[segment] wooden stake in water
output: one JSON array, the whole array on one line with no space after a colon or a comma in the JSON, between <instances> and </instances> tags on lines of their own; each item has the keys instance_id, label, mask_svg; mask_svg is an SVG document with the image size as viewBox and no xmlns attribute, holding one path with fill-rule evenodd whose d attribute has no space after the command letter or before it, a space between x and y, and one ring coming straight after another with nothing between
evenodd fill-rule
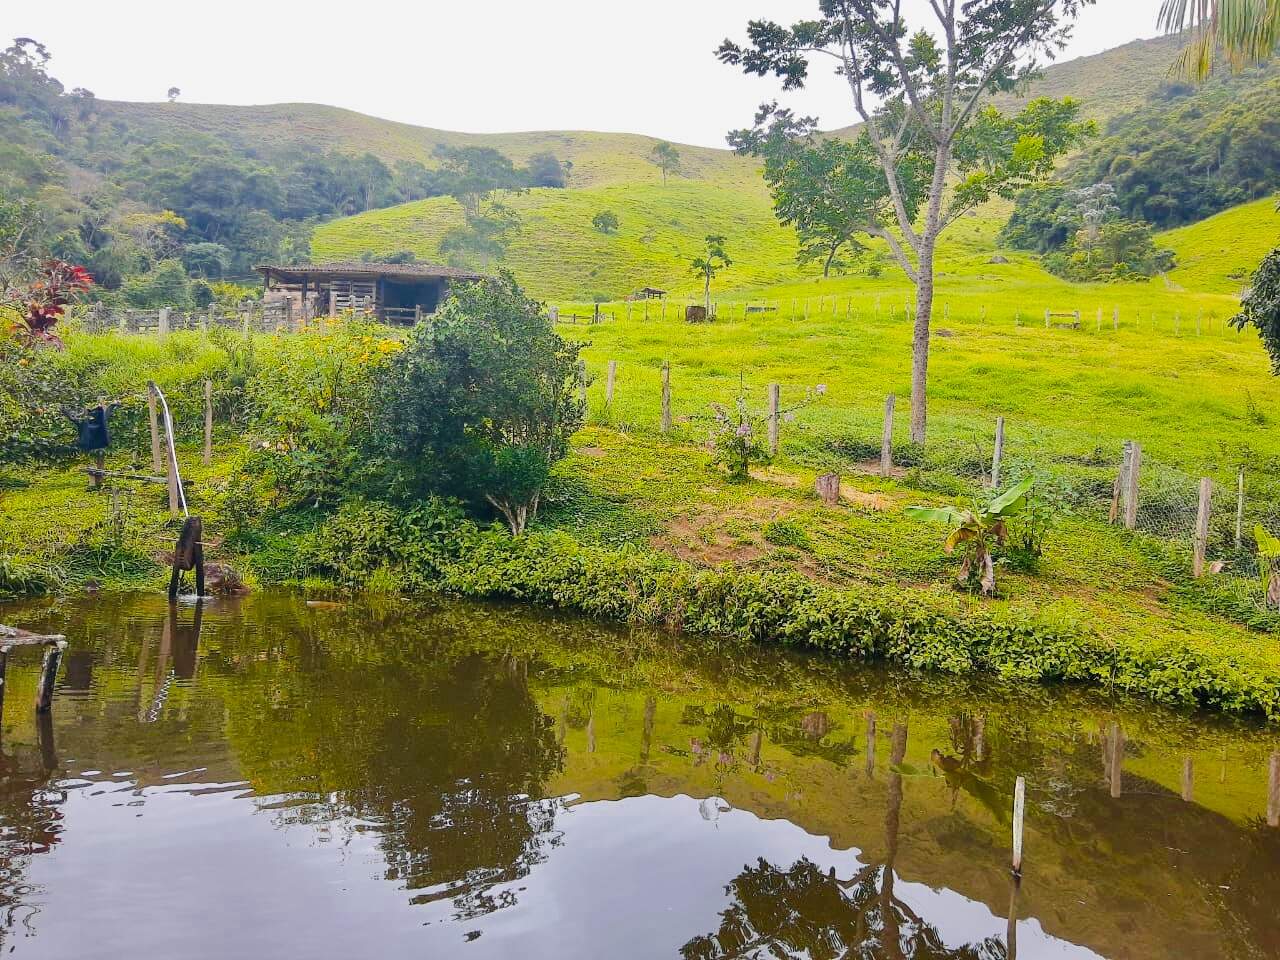
<instances>
[{"instance_id":1,"label":"wooden stake in water","mask_svg":"<svg viewBox=\"0 0 1280 960\"><path fill-rule=\"evenodd\" d=\"M893 438L893 427L894 411L896 399L894 394L889 394L886 398L884 412L884 417L880 463L880 469L881 475L886 477L891 475L893 466L892 446Z\"/></svg>"},{"instance_id":2,"label":"wooden stake in water","mask_svg":"<svg viewBox=\"0 0 1280 960\"><path fill-rule=\"evenodd\" d=\"M1016 778L1013 809L1013 844L1012 871L1015 876L1021 876L1023 856L1023 842L1025 807L1025 779L1020 776Z\"/></svg>"},{"instance_id":3,"label":"wooden stake in water","mask_svg":"<svg viewBox=\"0 0 1280 960\"><path fill-rule=\"evenodd\" d=\"M611 360L608 362L606 383L606 404L611 405L613 401L616 380L617 364L617 360Z\"/></svg>"},{"instance_id":4,"label":"wooden stake in water","mask_svg":"<svg viewBox=\"0 0 1280 960\"><path fill-rule=\"evenodd\" d=\"M780 385L776 383L770 383L768 391L769 400L768 427L768 440L770 455L776 455L779 447L780 419Z\"/></svg>"},{"instance_id":5,"label":"wooden stake in water","mask_svg":"<svg viewBox=\"0 0 1280 960\"><path fill-rule=\"evenodd\" d=\"M1005 421L1002 416L997 418L991 475L991 485L993 489L998 489L999 485L1005 435Z\"/></svg>"},{"instance_id":6,"label":"wooden stake in water","mask_svg":"<svg viewBox=\"0 0 1280 960\"><path fill-rule=\"evenodd\" d=\"M1117 723L1113 723L1110 732L1109 776L1110 794L1112 798L1120 798L1122 794L1122 777L1125 740L1123 732Z\"/></svg>"},{"instance_id":7,"label":"wooden stake in water","mask_svg":"<svg viewBox=\"0 0 1280 960\"><path fill-rule=\"evenodd\" d=\"M874 711L867 711L866 716L866 774L868 778L872 778L874 774L876 745L876 716Z\"/></svg>"}]
</instances>

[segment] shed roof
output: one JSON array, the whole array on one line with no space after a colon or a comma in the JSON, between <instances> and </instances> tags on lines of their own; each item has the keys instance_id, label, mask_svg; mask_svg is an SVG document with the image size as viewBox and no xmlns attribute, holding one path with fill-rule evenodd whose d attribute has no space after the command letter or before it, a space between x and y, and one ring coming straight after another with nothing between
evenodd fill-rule
<instances>
[{"instance_id":1,"label":"shed roof","mask_svg":"<svg viewBox=\"0 0 1280 960\"><path fill-rule=\"evenodd\" d=\"M381 278L409 281L427 279L481 280L484 276L464 269L441 265L422 263L395 264L363 261L341 261L319 264L275 265L258 265L254 269L265 277L273 276L281 280L299 282L305 278L332 276Z\"/></svg>"}]
</instances>

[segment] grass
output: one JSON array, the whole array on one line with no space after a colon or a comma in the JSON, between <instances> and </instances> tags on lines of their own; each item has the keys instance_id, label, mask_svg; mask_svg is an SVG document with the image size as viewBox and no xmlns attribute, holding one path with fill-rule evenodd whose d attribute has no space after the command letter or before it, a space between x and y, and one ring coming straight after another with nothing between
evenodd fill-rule
<instances>
[{"instance_id":1,"label":"grass","mask_svg":"<svg viewBox=\"0 0 1280 960\"><path fill-rule=\"evenodd\" d=\"M1164 233L1160 238L1160 244L1174 250L1179 264L1169 275L1170 281L1186 289L1234 295L1248 285L1252 270L1272 248L1280 244L1280 216L1277 211L1280 195L1230 209L1200 222Z\"/></svg>"}]
</instances>

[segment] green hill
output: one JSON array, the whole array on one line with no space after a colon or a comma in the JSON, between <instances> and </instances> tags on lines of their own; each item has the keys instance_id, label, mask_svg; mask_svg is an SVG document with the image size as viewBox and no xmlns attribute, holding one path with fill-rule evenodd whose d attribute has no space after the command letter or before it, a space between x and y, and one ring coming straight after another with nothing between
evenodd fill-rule
<instances>
[{"instance_id":1,"label":"green hill","mask_svg":"<svg viewBox=\"0 0 1280 960\"><path fill-rule=\"evenodd\" d=\"M1171 249L1177 254L1178 266L1169 275L1169 280L1182 288L1208 292L1235 294L1247 285L1253 268L1280 240L1280 213L1277 209L1277 198L1273 197L1236 207L1197 223L1163 233L1159 238L1161 245Z\"/></svg>"}]
</instances>

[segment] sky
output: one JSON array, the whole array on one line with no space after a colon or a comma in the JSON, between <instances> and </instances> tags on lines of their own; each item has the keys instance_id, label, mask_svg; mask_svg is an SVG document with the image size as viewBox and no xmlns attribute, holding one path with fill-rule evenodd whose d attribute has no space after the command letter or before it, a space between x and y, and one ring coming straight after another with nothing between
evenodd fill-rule
<instances>
[{"instance_id":1,"label":"sky","mask_svg":"<svg viewBox=\"0 0 1280 960\"><path fill-rule=\"evenodd\" d=\"M317 101L416 125L473 132L564 129L638 132L680 142L722 147L726 130L748 125L758 104L780 97L776 80L744 76L714 59L713 51L726 36L742 39L748 19L766 18L788 23L814 15L815 0L567 0L467 2L463 0L363 0L338 3L328 0L223 0L218 4L144 0L4 0L0 37L30 36L46 44L54 57L49 70L69 88L84 86L103 99L161 100L170 86L179 87L183 101L240 104ZM1059 59L1090 55L1137 38L1155 36L1159 0L1099 0L1078 21L1073 41ZM832 129L855 121L847 88L824 67L807 90L780 99ZM917 23L927 10L927 0L903 0Z\"/></svg>"}]
</instances>

